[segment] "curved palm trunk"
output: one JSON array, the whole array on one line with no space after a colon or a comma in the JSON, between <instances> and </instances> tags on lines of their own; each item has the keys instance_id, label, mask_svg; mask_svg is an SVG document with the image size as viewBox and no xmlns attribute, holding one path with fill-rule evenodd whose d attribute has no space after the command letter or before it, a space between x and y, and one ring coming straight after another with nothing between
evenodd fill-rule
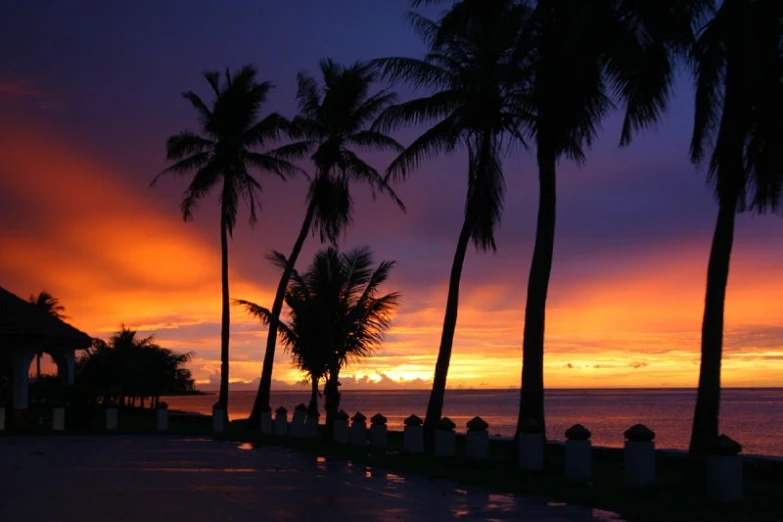
<instances>
[{"instance_id":1,"label":"curved palm trunk","mask_svg":"<svg viewBox=\"0 0 783 522\"><path fill-rule=\"evenodd\" d=\"M339 368L333 368L329 373L325 387L324 393L325 397L325 407L326 419L325 426L328 439L332 439L334 431L333 427L336 416L339 411L340 401L341 395L339 391Z\"/></svg>"},{"instance_id":2,"label":"curved palm trunk","mask_svg":"<svg viewBox=\"0 0 783 522\"><path fill-rule=\"evenodd\" d=\"M718 435L721 386L720 384L724 314L726 289L728 280L736 214L736 197L733 202L721 203L712 242L708 268L707 285L702 330L701 361L698 392L694 415L689 452L690 457L700 458L705 456L710 442Z\"/></svg>"},{"instance_id":3,"label":"curved palm trunk","mask_svg":"<svg viewBox=\"0 0 783 522\"><path fill-rule=\"evenodd\" d=\"M315 209L315 204L313 200L309 205L300 231L278 285L272 309L273 320L269 322L269 326L260 382L258 391L251 414L248 420L248 425L252 430L260 426L260 416L262 411L269 411L272 374L276 346L278 326L277 322L281 314L288 283L298 257L312 225Z\"/></svg>"},{"instance_id":4,"label":"curved palm trunk","mask_svg":"<svg viewBox=\"0 0 783 522\"><path fill-rule=\"evenodd\" d=\"M538 154L540 196L535 243L529 276L524 330L522 376L517 433L526 421L538 422L545 433L543 365L546 302L553 257L556 210L556 159L554 154L539 145Z\"/></svg>"},{"instance_id":5,"label":"curved palm trunk","mask_svg":"<svg viewBox=\"0 0 783 522\"><path fill-rule=\"evenodd\" d=\"M454 336L458 315L460 281L465 257L472 231L472 220L466 216L459 237L453 260L450 277L446 308L441 339L434 376L432 389L430 395L426 414L424 428L429 433L433 432L442 414L447 376L449 368Z\"/></svg>"},{"instance_id":6,"label":"curved palm trunk","mask_svg":"<svg viewBox=\"0 0 783 522\"><path fill-rule=\"evenodd\" d=\"M308 412L313 412L318 413L318 378L312 375L311 380L311 396L309 405Z\"/></svg>"},{"instance_id":7,"label":"curved palm trunk","mask_svg":"<svg viewBox=\"0 0 783 522\"><path fill-rule=\"evenodd\" d=\"M230 318L229 295L228 266L228 241L227 224L224 216L221 219L221 266L222 288L222 313L221 336L221 367L219 396L218 401L223 409L226 422L228 418L228 396L229 374L229 340Z\"/></svg>"}]
</instances>

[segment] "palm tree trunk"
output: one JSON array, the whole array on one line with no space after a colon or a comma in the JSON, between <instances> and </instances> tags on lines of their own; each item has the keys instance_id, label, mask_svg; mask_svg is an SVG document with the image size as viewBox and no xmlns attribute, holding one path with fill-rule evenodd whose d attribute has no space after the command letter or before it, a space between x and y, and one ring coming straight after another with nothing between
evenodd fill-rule
<instances>
[{"instance_id":1,"label":"palm tree trunk","mask_svg":"<svg viewBox=\"0 0 783 522\"><path fill-rule=\"evenodd\" d=\"M41 373L41 360L42 352L38 352L36 355L36 381L40 383Z\"/></svg>"},{"instance_id":2,"label":"palm tree trunk","mask_svg":"<svg viewBox=\"0 0 783 522\"><path fill-rule=\"evenodd\" d=\"M698 390L693 422L689 453L690 457L701 458L705 456L710 442L718 436L721 386L720 384L725 298L728 279L736 215L736 198L726 198L728 202L721 202L709 257L706 294L702 328L701 361Z\"/></svg>"},{"instance_id":3,"label":"palm tree trunk","mask_svg":"<svg viewBox=\"0 0 783 522\"><path fill-rule=\"evenodd\" d=\"M279 282L271 312L273 319L269 324L266 347L262 369L262 373L257 394L252 411L247 424L250 429L260 429L260 416L263 410L269 411L272 375L278 329L277 322L281 314L285 295L289 280L298 257L312 225L315 209L314 199L309 205L304 220L285 269Z\"/></svg>"},{"instance_id":4,"label":"palm tree trunk","mask_svg":"<svg viewBox=\"0 0 783 522\"><path fill-rule=\"evenodd\" d=\"M524 424L531 421L539 424L545 434L543 365L544 355L544 338L546 303L553 256L556 210L556 156L545 147L541 147L539 141L538 156L540 195L535 244L529 276L524 330L522 376L517 432L521 429Z\"/></svg>"},{"instance_id":5,"label":"palm tree trunk","mask_svg":"<svg viewBox=\"0 0 783 522\"><path fill-rule=\"evenodd\" d=\"M229 379L229 338L230 318L229 295L228 266L228 238L227 223L224 214L221 219L221 267L222 289L222 313L221 336L221 366L219 396L218 401L222 408L225 416L224 421L228 420L228 401Z\"/></svg>"},{"instance_id":6,"label":"palm tree trunk","mask_svg":"<svg viewBox=\"0 0 783 522\"><path fill-rule=\"evenodd\" d=\"M428 433L432 433L442 416L443 405L448 371L449 367L455 330L458 316L459 296L459 288L464 261L473 228L472 219L466 215L458 240L457 246L454 256L451 271L442 333L431 393L429 398L424 427Z\"/></svg>"},{"instance_id":7,"label":"palm tree trunk","mask_svg":"<svg viewBox=\"0 0 783 522\"><path fill-rule=\"evenodd\" d=\"M339 388L339 369L332 368L329 373L324 392L325 398L325 411L326 415L325 428L329 438L333 437L333 429L334 421L339 410L340 397Z\"/></svg>"},{"instance_id":8,"label":"palm tree trunk","mask_svg":"<svg viewBox=\"0 0 783 522\"><path fill-rule=\"evenodd\" d=\"M308 412L313 412L318 413L318 378L314 376L311 376L311 397Z\"/></svg>"}]
</instances>

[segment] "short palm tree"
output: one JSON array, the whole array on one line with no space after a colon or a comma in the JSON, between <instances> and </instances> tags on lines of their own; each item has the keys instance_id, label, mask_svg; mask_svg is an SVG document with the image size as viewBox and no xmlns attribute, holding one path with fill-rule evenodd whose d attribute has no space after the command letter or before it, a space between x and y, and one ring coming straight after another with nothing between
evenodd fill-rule
<instances>
[{"instance_id":1,"label":"short palm tree","mask_svg":"<svg viewBox=\"0 0 783 522\"><path fill-rule=\"evenodd\" d=\"M279 282L271 311L273 317L280 318L288 282L308 234L319 232L321 240L336 241L352 220L353 206L350 188L353 183L364 183L372 189L388 195L403 209L402 203L380 173L359 156L358 150L384 151L388 149L398 151L403 148L392 138L369 127L378 114L395 100L395 94L384 89L372 94L371 89L378 76L367 64L358 62L346 67L328 59L320 61L321 85L312 77L304 73L298 74L298 93L300 112L292 122L291 135L298 140L277 150L278 156L287 159L300 158L309 154L315 170L307 196L307 208L303 222ZM248 422L248 426L257 426L261 411L268 410L278 325L278 321L270 321L259 390Z\"/></svg>"},{"instance_id":2,"label":"short palm tree","mask_svg":"<svg viewBox=\"0 0 783 522\"><path fill-rule=\"evenodd\" d=\"M390 165L389 175L403 179L425 159L463 147L468 151L467 179L468 183L464 218L452 264L442 333L424 427L431 433L442 415L446 383L458 313L460 279L468 246L471 240L479 251L496 250L494 231L501 218L505 186L501 164L504 142L520 137L519 130L524 116L519 98L524 81L521 68L512 62L514 46L528 12L527 7L505 0L488 3L482 0L468 0L458 3L437 23L414 13L409 14L410 21L428 45L430 52L422 59L400 57L379 59L375 62L387 76L429 90L426 95L389 108L381 116L375 126L384 130L404 125L433 124Z\"/></svg>"},{"instance_id":3,"label":"short palm tree","mask_svg":"<svg viewBox=\"0 0 783 522\"><path fill-rule=\"evenodd\" d=\"M68 318L65 314L65 307L60 303L58 298L45 291L41 291L38 295L31 295L28 300L32 304L42 311L59 320L64 320ZM41 360L43 352L36 352L36 381L40 381L41 377Z\"/></svg>"},{"instance_id":4,"label":"short palm tree","mask_svg":"<svg viewBox=\"0 0 783 522\"><path fill-rule=\"evenodd\" d=\"M557 165L562 159L570 159L582 164L585 160L585 152L595 138L603 117L612 109L615 99L626 106L620 144L629 144L633 133L655 123L666 108L672 82L675 60L692 38L692 22L705 6L702 0L669 0L642 2L627 0L539 0L534 7L518 44L519 61L526 70L529 83L525 106L529 112L531 142L535 141L539 183L539 205L534 250L529 274L524 329L521 392L517 431L535 426L544 431L544 337L546 304L553 257L555 233Z\"/></svg>"},{"instance_id":5,"label":"short palm tree","mask_svg":"<svg viewBox=\"0 0 783 522\"><path fill-rule=\"evenodd\" d=\"M192 176L181 205L183 220L191 220L196 203L217 186L220 193L221 270L222 288L221 353L220 389L218 403L227 416L227 406L229 367L229 331L230 325L228 263L228 238L232 237L241 198L249 204L249 221L251 225L257 221L256 210L261 186L251 173L253 169L266 173L274 173L285 179L298 170L290 163L262 149L277 138L288 128L288 122L275 112L259 120L259 112L272 86L269 82L257 82L255 69L251 66L245 66L233 75L227 70L222 80L219 72L206 73L205 77L215 97L209 106L196 93L189 91L182 95L197 111L201 127L201 134L185 130L167 140L167 159L174 163L154 178L152 185L163 175Z\"/></svg>"},{"instance_id":6,"label":"short palm tree","mask_svg":"<svg viewBox=\"0 0 783 522\"><path fill-rule=\"evenodd\" d=\"M286 302L291 311L289 323L281 321L269 310L247 301L239 301L248 311L268 324L276 321L285 343L291 350L296 364L309 375L313 384L313 402L317 405L317 384L319 379L326 378L325 391L327 420L327 433L332 425L340 404L339 377L341 369L348 363L370 355L379 347L388 328L399 299L399 293L379 294L380 287L387 279L395 262L382 262L374 269L372 255L368 248L360 248L341 254L331 247L317 253L313 263L306 273L301 275L295 270L291 271L290 283L286 293ZM276 254L276 262L282 269L290 263L284 256Z\"/></svg>"},{"instance_id":7,"label":"short palm tree","mask_svg":"<svg viewBox=\"0 0 783 522\"><path fill-rule=\"evenodd\" d=\"M747 210L756 212L779 211L783 177L780 147L783 142L783 33L781 26L783 7L779 0L724 0L699 35L692 52L696 80L695 123L690 155L695 163L705 158L710 140L714 139L714 146L709 157L708 172L714 186L719 209L710 252L702 330L700 376L690 446L690 455L699 458L706 454L709 444L718 436L724 308L736 214Z\"/></svg>"}]
</instances>

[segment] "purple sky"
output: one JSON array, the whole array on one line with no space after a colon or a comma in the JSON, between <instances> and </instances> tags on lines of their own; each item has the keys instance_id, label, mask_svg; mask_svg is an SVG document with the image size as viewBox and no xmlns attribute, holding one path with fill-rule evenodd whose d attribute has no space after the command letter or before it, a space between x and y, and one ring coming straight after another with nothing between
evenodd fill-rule
<instances>
[{"instance_id":1,"label":"purple sky","mask_svg":"<svg viewBox=\"0 0 783 522\"><path fill-rule=\"evenodd\" d=\"M28 136L43 137L39 147L60 146L109 169L112 178L141 213L118 213L129 227L149 209L217 251L214 198L202 202L193 225L179 224L178 201L185 183L170 179L154 189L146 188L152 177L164 167L164 138L195 123L193 111L178 93L191 89L207 95L202 72L253 63L262 79L275 83L267 108L291 117L295 112L295 74L303 69L316 73L318 60L327 56L341 62L391 55L421 56L424 48L404 20L408 0L376 2L361 0L223 3L199 0L116 2L83 0L75 2L4 2L0 9L0 139L6 139L7 154L21 149L13 142L19 128L31 129ZM609 117L583 168L564 161L560 166L558 224L550 310L569 310L573 285L595 280L597 286L629 273L655 287L655 274L688 261L687 292L699 303L716 208L702 171L687 161L693 97L688 74L680 74L670 109L659 127L637 137L630 147L618 149L619 115ZM428 362L434 358L433 333L440 325L447 276L462 215L465 187L464 155L430 161L397 189L409 209L403 216L389 201L371 202L366 192L358 189L356 221L343 243L347 247L370 244L379 258L399 260L393 281L405 294L402 325L419 310L430 309L430 322L416 347L390 348L389 357L410 357L419 350ZM518 358L524 296L534 230L538 188L534 161L526 151L513 151L504 165L508 188L503 223L498 234L499 253L486 255L470 251L464 272L463 300L477 295L477 310L508 312L503 339L509 359ZM288 252L303 215L304 181L283 184L270 177L261 180L265 188L261 221L254 231L240 225L231 251L232 271L242 280L270 291L278 276L263 258L270 248ZM782 254L780 218L743 216L739 221L736 245L738 263L754 269L745 276L763 280L778 273L774 261ZM0 237L26 234L44 240L56 231L52 214L28 189L26 197L11 196L11 178L21 173L0 165ZM205 361L199 377L205 380L217 347L194 341L217 336L217 308L214 320L153 330L156 335L184 348L193 347ZM35 285L58 289L57 275L27 272L0 263L0 284L23 295L38 290ZM738 312L737 328L755 328L783 317L780 301L760 303L757 316ZM260 362L261 344L257 339L234 353L251 364ZM574 334L562 347L561 363L578 350L572 345L599 343ZM651 295L621 296L631 308L641 299L652 314L660 306ZM112 220L111 206L82 224L86 228ZM631 328L636 334L659 333L666 328L642 326ZM518 381L518 363L502 377L505 384ZM465 352L476 358L482 347L465 339ZM310 239L302 259L307 262L318 245ZM370 156L379 168L386 168L389 156ZM104 249L124 248L120 231L114 244L101 244ZM90 318L92 333L102 331L104 323ZM411 130L397 136L406 144L413 135ZM699 331L699 323L691 320L689 334ZM250 380L255 369L238 372ZM238 331L251 331L251 325L237 325ZM693 356L696 345L681 348ZM411 93L399 87L403 100ZM47 191L43 175L39 191ZM737 350L758 348L737 344ZM113 324L133 319L116 317ZM481 315L469 316L480 325ZM783 344L777 333L774 347ZM699 318L698 306L689 313Z\"/></svg>"}]
</instances>

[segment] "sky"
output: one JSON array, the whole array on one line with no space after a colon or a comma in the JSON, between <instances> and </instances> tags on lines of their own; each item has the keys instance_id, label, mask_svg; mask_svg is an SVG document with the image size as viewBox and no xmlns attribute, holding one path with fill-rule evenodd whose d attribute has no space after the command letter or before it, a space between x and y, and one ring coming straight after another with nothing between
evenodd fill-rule
<instances>
[{"instance_id":1,"label":"sky","mask_svg":"<svg viewBox=\"0 0 783 522\"><path fill-rule=\"evenodd\" d=\"M197 128L195 113L179 93L188 89L209 96L203 72L253 64L275 87L264 110L295 115L295 75L300 71L316 72L319 59L327 56L343 63L383 56L422 56L424 48L405 20L408 0L373 2L362 0L298 0L287 2L182 0L126 2L40 0L36 2L0 1L0 245L0 285L23 297L45 289L61 299L71 323L93 336L106 338L122 324L154 337L165 347L194 353L191 369L200 388L215 388L219 375L220 301L220 246L216 194L200 203L193 222L183 223L178 206L187 181L172 178L150 188L150 180L165 167L164 139L178 131ZM582 167L563 160L559 167L555 256L547 309L545 383L552 388L615 387L691 387L697 384L701 320L710 241L717 210L704 170L688 161L693 93L687 71L680 71L668 111L659 126L636 137L630 146L619 148L619 114L608 116ZM343 249L370 245L377 259L398 261L386 288L403 294L385 345L372 357L342 371L345 387L426 388L431 382L443 318L448 276L462 218L466 185L465 154L429 160L396 189L408 208L403 214L392 202L357 189L355 221L340 243ZM534 236L538 189L534 157L522 148L510 150L504 164L507 191L497 253L468 252L462 281L460 309L448 384L450 388L518 388L526 286ZM778 216L741 215L738 220L727 299L723 383L727 386L783 386L783 220ZM244 209L229 249L232 296L270 306L279 275L264 257L271 249L289 252L304 215L305 180L282 182L265 173L256 174L264 188L259 223L251 229ZM231 309L231 389L254 389L259 379L266 329L238 308ZM277 352L273 385L283 390L302 379L283 350ZM305 268L320 245L314 236L306 244L299 267ZM387 154L366 154L381 171L393 159ZM416 130L403 130L395 137L409 144ZM403 86L394 86L404 100L413 94Z\"/></svg>"}]
</instances>

